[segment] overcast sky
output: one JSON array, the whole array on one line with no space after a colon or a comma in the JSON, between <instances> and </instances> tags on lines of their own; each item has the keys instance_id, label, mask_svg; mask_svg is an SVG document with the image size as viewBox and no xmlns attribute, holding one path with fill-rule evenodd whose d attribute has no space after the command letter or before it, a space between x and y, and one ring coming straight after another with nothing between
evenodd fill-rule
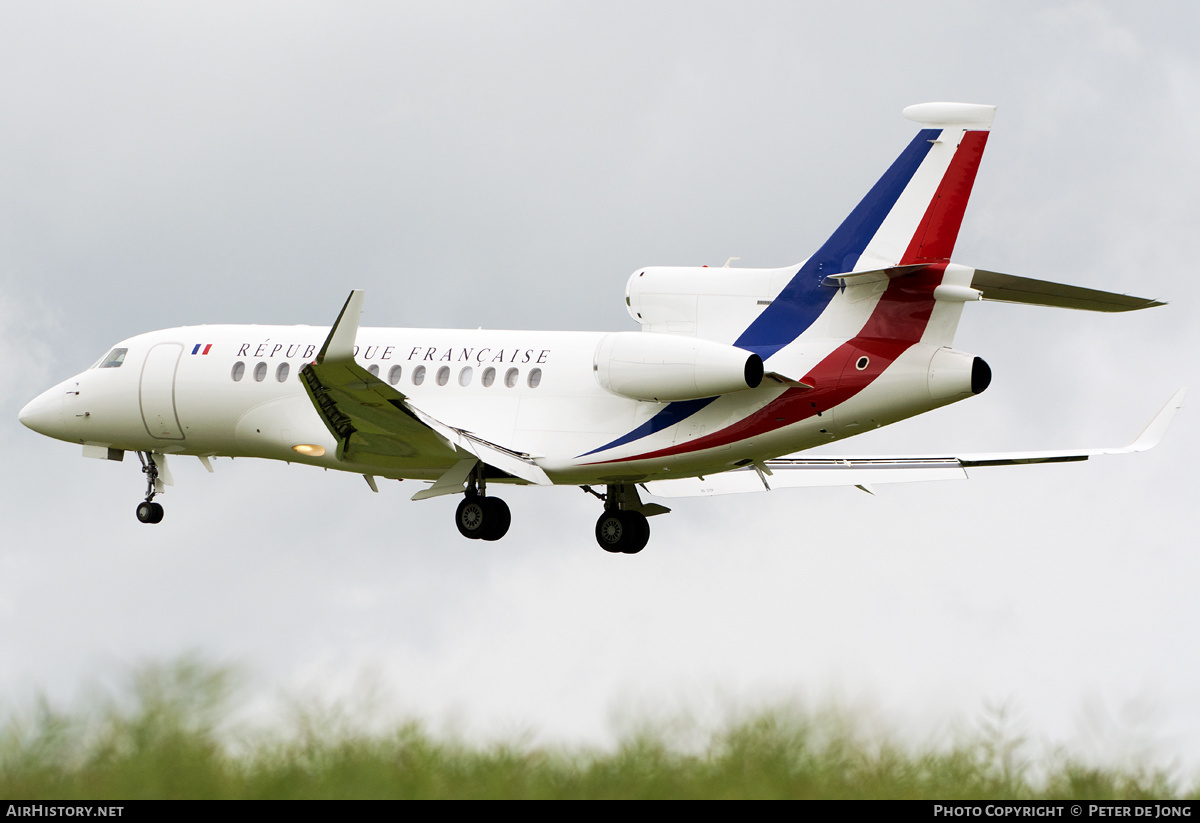
<instances>
[{"instance_id":1,"label":"overcast sky","mask_svg":"<svg viewBox=\"0 0 1200 823\"><path fill-rule=\"evenodd\" d=\"M1008 701L1029 735L1115 756L1149 746L1158 759L1200 772L1198 484L1188 471L1200 447L1196 414L1185 408L1158 450L1061 466L974 470L972 482L804 491L673 502L640 556L608 556L594 542L598 502L573 488L509 490L514 526L499 544L463 540L453 526L454 497L412 504L412 481L368 489L361 477L262 462L174 460L164 523L151 529L134 520L144 489L137 462L98 462L21 427L16 412L37 393L87 367L117 340L155 328L215 322L330 324L351 287L367 290L364 325L634 330L622 300L627 275L643 264L785 266L811 255L915 133L901 108L931 99L996 104L998 112L954 258L971 266L1171 301L1167 307L1121 316L992 304L967 305L956 345L989 361L995 381L983 396L837 445L836 453L933 453L1117 445L1130 441L1180 385L1200 390L1196 241L1200 224L1200 10L1192 3L804 3L798 2L80 3L0 1L0 433L7 469L0 481L0 702L17 705L39 686L66 700L87 680L192 650L247 669L252 697L304 690L332 697L373 676L397 710L489 735L532 729L540 741L604 742L628 713L703 712L833 696L928 736Z\"/></svg>"}]
</instances>

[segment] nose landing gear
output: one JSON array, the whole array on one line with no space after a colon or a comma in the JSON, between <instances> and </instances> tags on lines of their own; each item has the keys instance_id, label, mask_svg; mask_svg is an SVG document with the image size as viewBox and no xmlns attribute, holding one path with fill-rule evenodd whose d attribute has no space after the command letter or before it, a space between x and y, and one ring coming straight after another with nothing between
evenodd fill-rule
<instances>
[{"instance_id":1,"label":"nose landing gear","mask_svg":"<svg viewBox=\"0 0 1200 823\"><path fill-rule=\"evenodd\" d=\"M160 471L156 456L152 453L137 452L138 457L142 464L142 470L147 479L147 492L146 499L136 507L136 517L141 523L156 524L162 521L164 514L163 508L160 504L153 502L153 498L162 490L162 482L159 477ZM164 462L165 469L165 457L161 457Z\"/></svg>"},{"instance_id":2,"label":"nose landing gear","mask_svg":"<svg viewBox=\"0 0 1200 823\"><path fill-rule=\"evenodd\" d=\"M143 523L155 524L162 521L164 514L163 507L159 504L148 500L138 504L136 511L136 515L139 521Z\"/></svg>"}]
</instances>

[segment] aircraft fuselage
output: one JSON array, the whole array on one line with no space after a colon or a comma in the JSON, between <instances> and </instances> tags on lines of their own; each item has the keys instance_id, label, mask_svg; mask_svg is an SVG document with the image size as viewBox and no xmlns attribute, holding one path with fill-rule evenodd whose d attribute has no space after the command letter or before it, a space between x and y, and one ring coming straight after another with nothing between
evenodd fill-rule
<instances>
[{"instance_id":1,"label":"aircraft fuselage","mask_svg":"<svg viewBox=\"0 0 1200 823\"><path fill-rule=\"evenodd\" d=\"M507 444L533 457L555 483L585 484L704 474L813 447L902 419L970 395L959 383L951 396L930 392L930 362L943 346L910 345L882 374L848 363L810 389L770 383L697 403L658 403L619 397L603 389L594 377L596 350L605 333L361 328L354 361L411 399L421 410L491 442ZM416 454L397 467L362 466L336 458L336 440L316 413L298 374L314 358L330 329L310 326L211 326L166 329L126 339L113 348L126 350L120 366L95 366L38 396L21 414L27 425L56 439L119 450L207 456L261 457L393 478L437 479L453 462ZM644 426L672 405L685 407L678 420L616 447L601 448ZM820 344L811 346L815 366L830 359ZM295 446L319 446L302 454Z\"/></svg>"}]
</instances>

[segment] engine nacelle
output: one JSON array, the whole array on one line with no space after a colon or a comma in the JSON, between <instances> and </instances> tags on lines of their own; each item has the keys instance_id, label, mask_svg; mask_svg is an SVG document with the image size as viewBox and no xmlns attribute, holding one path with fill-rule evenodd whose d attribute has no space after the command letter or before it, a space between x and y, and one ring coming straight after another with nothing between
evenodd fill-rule
<instances>
[{"instance_id":1,"label":"engine nacelle","mask_svg":"<svg viewBox=\"0 0 1200 823\"><path fill-rule=\"evenodd\" d=\"M931 398L935 400L954 399L980 394L989 386L991 379L991 369L983 359L954 349L940 347L934 354L930 361L928 373L928 388Z\"/></svg>"},{"instance_id":2,"label":"engine nacelle","mask_svg":"<svg viewBox=\"0 0 1200 823\"><path fill-rule=\"evenodd\" d=\"M746 350L708 340L647 332L620 332L605 335L597 346L594 357L594 372L601 387L614 394L633 399L657 402L688 400L727 394L757 387L763 379L764 369L761 357Z\"/></svg>"},{"instance_id":3,"label":"engine nacelle","mask_svg":"<svg viewBox=\"0 0 1200 823\"><path fill-rule=\"evenodd\" d=\"M631 317L641 324L643 331L693 336L709 340L732 342L771 302L796 272L796 267L773 269L747 269L696 267L648 267L637 271L629 278L626 289L626 302Z\"/></svg>"}]
</instances>

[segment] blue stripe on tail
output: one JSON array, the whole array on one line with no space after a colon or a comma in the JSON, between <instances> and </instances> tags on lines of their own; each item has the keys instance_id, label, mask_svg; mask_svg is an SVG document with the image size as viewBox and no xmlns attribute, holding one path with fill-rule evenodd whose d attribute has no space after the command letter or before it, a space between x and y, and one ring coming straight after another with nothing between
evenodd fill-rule
<instances>
[{"instance_id":1,"label":"blue stripe on tail","mask_svg":"<svg viewBox=\"0 0 1200 823\"><path fill-rule=\"evenodd\" d=\"M733 344L756 353L765 360L795 339L816 320L836 292L835 288L820 285L826 276L852 271L862 253L898 200L941 133L940 129L925 129L920 131L893 164L818 251L804 264L776 298L750 325Z\"/></svg>"}]
</instances>

